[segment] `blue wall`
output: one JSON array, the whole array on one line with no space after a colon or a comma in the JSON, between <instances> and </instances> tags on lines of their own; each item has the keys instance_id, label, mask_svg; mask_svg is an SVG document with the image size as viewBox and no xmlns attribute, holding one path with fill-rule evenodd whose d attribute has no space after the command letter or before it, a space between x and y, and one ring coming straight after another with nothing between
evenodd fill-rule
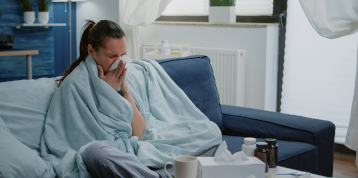
<instances>
[{"instance_id":1,"label":"blue wall","mask_svg":"<svg viewBox=\"0 0 358 178\"><path fill-rule=\"evenodd\" d=\"M69 27L68 26L64 27L53 27L54 33L54 40L55 70L55 76L61 75L69 66ZM58 2L53 4L54 10L54 19L55 23L64 23L68 24L69 20L69 6L68 8L69 3L63 3ZM72 57L72 63L77 59L76 34L76 3L72 1L71 6L71 29ZM67 12L64 12L66 8Z\"/></svg>"},{"instance_id":2,"label":"blue wall","mask_svg":"<svg viewBox=\"0 0 358 178\"><path fill-rule=\"evenodd\" d=\"M33 78L48 77L52 77L60 75L69 65L69 37L68 26L60 27L51 27L47 28L41 27L23 27L19 29L11 26L14 24L19 24L23 23L23 12L17 0L0 0L0 10L4 11L0 20L0 24L4 29L4 34L14 34L14 48L35 49L39 50L39 55L32 55L33 74ZM0 82L13 80L26 79L26 63L25 56L10 56L6 57L0 57ZM64 23L68 24L68 3L66 3L67 12L65 12L65 3L54 3L50 2L49 13L50 18L49 23ZM72 61L76 60L76 4L72 2ZM35 23L38 23L37 18L38 10L36 0L31 0L36 16Z\"/></svg>"}]
</instances>

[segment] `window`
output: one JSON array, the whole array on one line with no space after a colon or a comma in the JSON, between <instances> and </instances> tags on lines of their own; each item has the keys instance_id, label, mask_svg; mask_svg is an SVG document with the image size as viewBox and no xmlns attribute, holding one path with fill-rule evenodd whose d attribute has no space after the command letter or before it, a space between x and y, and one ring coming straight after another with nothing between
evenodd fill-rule
<instances>
[{"instance_id":1,"label":"window","mask_svg":"<svg viewBox=\"0 0 358 178\"><path fill-rule=\"evenodd\" d=\"M207 16L209 13L209 0L173 0L167 7L162 14L162 16Z\"/></svg>"},{"instance_id":2,"label":"window","mask_svg":"<svg viewBox=\"0 0 358 178\"><path fill-rule=\"evenodd\" d=\"M245 16L272 16L273 14L273 0L237 0L236 3L236 15Z\"/></svg>"},{"instance_id":3,"label":"window","mask_svg":"<svg viewBox=\"0 0 358 178\"><path fill-rule=\"evenodd\" d=\"M256 22L277 23L279 22L278 18L278 14L282 11L280 8L280 0L236 0L236 8L237 22ZM194 21L207 22L209 13L209 0L173 0L168 6L161 16L157 21Z\"/></svg>"},{"instance_id":4,"label":"window","mask_svg":"<svg viewBox=\"0 0 358 178\"><path fill-rule=\"evenodd\" d=\"M357 49L358 33L340 38L334 39L327 39L317 34L310 24L298 0L289 0L287 12L286 43L284 58L283 78L281 106L281 112L291 114L331 121L336 125L335 143L344 143L346 137L350 116L354 89L357 60Z\"/></svg>"},{"instance_id":5,"label":"window","mask_svg":"<svg viewBox=\"0 0 358 178\"><path fill-rule=\"evenodd\" d=\"M207 16L209 13L209 0L173 0L171 4L170 3L164 12L163 12L162 16L202 16L200 15ZM273 12L273 0L236 0L236 15L243 16L272 16Z\"/></svg>"}]
</instances>

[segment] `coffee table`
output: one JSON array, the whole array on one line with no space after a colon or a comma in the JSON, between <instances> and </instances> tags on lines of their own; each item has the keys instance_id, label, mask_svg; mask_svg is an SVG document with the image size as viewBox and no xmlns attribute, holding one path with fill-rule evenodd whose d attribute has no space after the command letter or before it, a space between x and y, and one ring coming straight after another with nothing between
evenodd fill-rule
<instances>
[{"instance_id":1,"label":"coffee table","mask_svg":"<svg viewBox=\"0 0 358 178\"><path fill-rule=\"evenodd\" d=\"M276 168L270 168L268 172L265 174L265 178L327 178L324 176L314 174L310 174L310 176L303 176L285 175L275 175L277 172L277 174L292 173L296 172L301 173L305 173L302 171L300 171L292 169L279 166Z\"/></svg>"}]
</instances>

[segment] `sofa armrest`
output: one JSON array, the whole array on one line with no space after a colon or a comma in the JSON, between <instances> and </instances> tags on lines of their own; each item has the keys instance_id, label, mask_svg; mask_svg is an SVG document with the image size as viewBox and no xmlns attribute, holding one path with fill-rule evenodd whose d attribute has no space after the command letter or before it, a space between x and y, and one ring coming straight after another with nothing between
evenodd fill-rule
<instances>
[{"instance_id":1,"label":"sofa armrest","mask_svg":"<svg viewBox=\"0 0 358 178\"><path fill-rule=\"evenodd\" d=\"M321 120L298 116L260 110L226 105L221 105L222 109L224 129L224 134L238 136L249 136L259 138L276 138L280 140L304 142L314 145L317 145L317 139L334 139L335 127L330 121Z\"/></svg>"},{"instance_id":2,"label":"sofa armrest","mask_svg":"<svg viewBox=\"0 0 358 178\"><path fill-rule=\"evenodd\" d=\"M228 135L261 138L275 138L279 140L302 142L311 144L317 146L319 165L317 174L332 176L333 166L333 153L334 145L335 127L332 122L304 117L260 110L226 105L221 105L223 117L223 134Z\"/></svg>"}]
</instances>

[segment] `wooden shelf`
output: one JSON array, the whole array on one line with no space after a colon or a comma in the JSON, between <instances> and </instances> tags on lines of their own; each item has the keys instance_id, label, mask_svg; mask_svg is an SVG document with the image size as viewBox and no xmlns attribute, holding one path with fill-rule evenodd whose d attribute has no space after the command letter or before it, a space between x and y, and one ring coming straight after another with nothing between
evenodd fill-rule
<instances>
[{"instance_id":1,"label":"wooden shelf","mask_svg":"<svg viewBox=\"0 0 358 178\"><path fill-rule=\"evenodd\" d=\"M11 26L13 27L17 27L15 28L20 29L22 27L44 27L46 28L56 26L65 26L68 24L64 23L53 23L43 24L36 23L32 24L15 24Z\"/></svg>"},{"instance_id":2,"label":"wooden shelf","mask_svg":"<svg viewBox=\"0 0 358 178\"><path fill-rule=\"evenodd\" d=\"M37 50L23 49L19 49L13 48L11 49L0 49L0 56L9 56L26 55L35 55L39 54L39 51Z\"/></svg>"}]
</instances>

